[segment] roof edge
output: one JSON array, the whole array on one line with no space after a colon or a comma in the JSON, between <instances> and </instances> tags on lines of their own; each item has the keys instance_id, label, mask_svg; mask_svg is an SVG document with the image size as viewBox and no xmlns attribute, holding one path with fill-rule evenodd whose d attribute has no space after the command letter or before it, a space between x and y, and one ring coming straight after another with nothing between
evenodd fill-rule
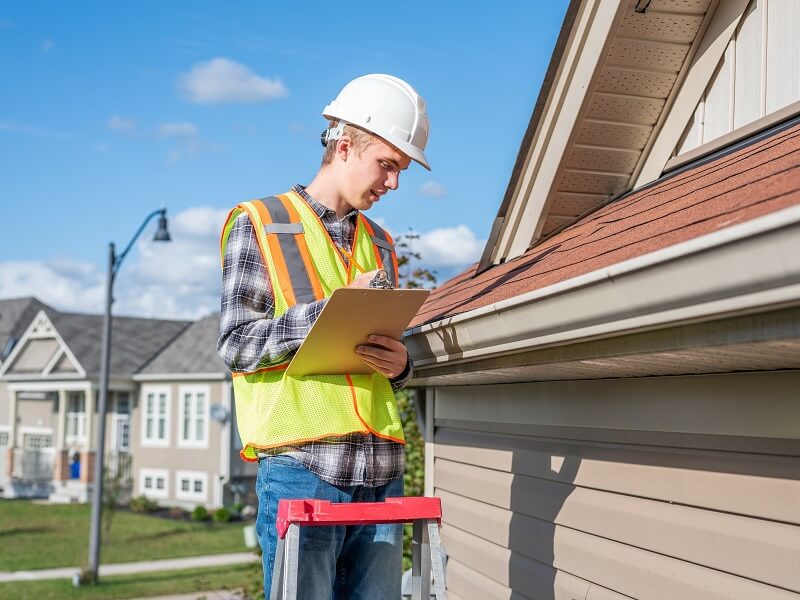
<instances>
[{"instance_id":1,"label":"roof edge","mask_svg":"<svg viewBox=\"0 0 800 600\"><path fill-rule=\"evenodd\" d=\"M791 262L785 257L800 257L800 207L791 207L537 290L487 306L411 329L406 334L406 344L418 370L448 362L463 362L541 347L554 346L699 320L705 320L760 310L767 306L800 304L800 258ZM674 281L691 281L692 285L675 286ZM731 264L741 265L735 272L725 267ZM518 326L509 328L506 319L511 320ZM451 340L466 340L461 345Z\"/></svg>"}]
</instances>

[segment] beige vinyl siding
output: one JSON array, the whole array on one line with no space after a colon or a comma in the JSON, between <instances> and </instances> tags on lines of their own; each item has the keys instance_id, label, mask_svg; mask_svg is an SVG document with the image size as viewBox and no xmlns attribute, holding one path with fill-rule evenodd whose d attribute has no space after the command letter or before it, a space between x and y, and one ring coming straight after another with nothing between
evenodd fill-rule
<instances>
[{"instance_id":1,"label":"beige vinyl siding","mask_svg":"<svg viewBox=\"0 0 800 600\"><path fill-rule=\"evenodd\" d=\"M444 508L443 542L449 555L448 586L455 598L638 598L769 599L797 598L800 591L800 465L799 372L537 383L443 388L435 389L435 450L433 482ZM779 441L779 453L753 452L753 448Z\"/></svg>"},{"instance_id":2,"label":"beige vinyl siding","mask_svg":"<svg viewBox=\"0 0 800 600\"><path fill-rule=\"evenodd\" d=\"M800 100L800 3L796 0L752 0L734 36L730 42L677 147L676 154L680 155Z\"/></svg>"},{"instance_id":3,"label":"beige vinyl siding","mask_svg":"<svg viewBox=\"0 0 800 600\"><path fill-rule=\"evenodd\" d=\"M37 373L43 370L54 354L61 347L56 339L32 339L27 342L25 346L14 359L8 370L8 374Z\"/></svg>"},{"instance_id":4,"label":"beige vinyl siding","mask_svg":"<svg viewBox=\"0 0 800 600\"><path fill-rule=\"evenodd\" d=\"M226 437L222 435L223 427L219 422L210 419L208 412L210 405L223 404L223 386L230 385L227 381L216 380L207 382L189 381L149 382L143 383L136 398L131 415L131 451L134 456L134 490L140 490L138 478L140 469L162 469L168 472L168 493L163 500L163 504L182 504L189 508L201 503L211 508L215 502L214 487L219 480L222 470L223 444L227 443ZM207 448L183 447L179 445L182 424L180 402L182 402L181 389L198 389L199 385L208 389L205 408L208 422L208 433ZM168 444L163 447L143 447L141 429L143 425L142 416L142 401L148 390L158 390L167 389L170 401L168 425ZM177 488L180 484L177 475L179 471L205 473L205 501L197 501L178 498Z\"/></svg>"},{"instance_id":5,"label":"beige vinyl siding","mask_svg":"<svg viewBox=\"0 0 800 600\"><path fill-rule=\"evenodd\" d=\"M17 399L17 417L18 429L27 427L32 428L39 428L52 429L51 433L55 434L56 413L53 400L49 399L36 400L30 399Z\"/></svg>"}]
</instances>

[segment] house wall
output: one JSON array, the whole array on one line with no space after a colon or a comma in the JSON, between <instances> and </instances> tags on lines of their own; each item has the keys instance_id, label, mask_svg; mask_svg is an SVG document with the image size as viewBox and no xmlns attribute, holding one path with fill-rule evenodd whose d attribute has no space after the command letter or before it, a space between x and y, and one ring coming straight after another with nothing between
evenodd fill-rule
<instances>
[{"instance_id":1,"label":"house wall","mask_svg":"<svg viewBox=\"0 0 800 600\"><path fill-rule=\"evenodd\" d=\"M52 399L35 400L33 399L17 399L18 441L20 448L23 444L23 437L24 433L50 433L53 437L53 443L55 444L57 409L56 405Z\"/></svg>"},{"instance_id":2,"label":"house wall","mask_svg":"<svg viewBox=\"0 0 800 600\"><path fill-rule=\"evenodd\" d=\"M4 381L0 380L0 427L2 427L10 425L9 418L10 420L10 400L7 385Z\"/></svg>"},{"instance_id":3,"label":"house wall","mask_svg":"<svg viewBox=\"0 0 800 600\"><path fill-rule=\"evenodd\" d=\"M434 493L442 498L444 514L442 537L448 555L448 597L452 600L513 598L612 599L726 598L767 600L799 597L800 573L797 568L800 526L800 372L787 372L556 382L437 388L432 391L435 423L433 473Z\"/></svg>"},{"instance_id":4,"label":"house wall","mask_svg":"<svg viewBox=\"0 0 800 600\"><path fill-rule=\"evenodd\" d=\"M189 508L202 504L208 507L221 506L222 499L218 489L220 478L227 469L226 454L223 450L227 445L228 434L222 430L227 426L209 418L208 407L217 404L223 404L223 389L229 382L218 381L190 381L152 382L142 383L131 414L131 452L134 456L133 473L133 496L146 495L163 504L180 505ZM208 434L205 447L183 447L179 439L181 428L180 409L182 391L205 389L207 401L205 412L208 423ZM144 404L147 393L154 391L167 391L169 410L167 428L168 433L166 443L156 447L144 441ZM188 497L178 490L180 477L204 480L202 497ZM166 477L164 492L146 492L142 486L146 475Z\"/></svg>"}]
</instances>

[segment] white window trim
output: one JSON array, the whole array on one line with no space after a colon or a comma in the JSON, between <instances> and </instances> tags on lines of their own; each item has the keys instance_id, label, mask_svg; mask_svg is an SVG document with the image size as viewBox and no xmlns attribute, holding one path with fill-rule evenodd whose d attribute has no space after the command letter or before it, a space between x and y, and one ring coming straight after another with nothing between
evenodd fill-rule
<instances>
[{"instance_id":1,"label":"white window trim","mask_svg":"<svg viewBox=\"0 0 800 600\"><path fill-rule=\"evenodd\" d=\"M180 470L176 471L175 482L175 498L179 500L195 501L200 502L206 502L208 497L208 473L203 471ZM202 481L203 489L203 493L198 493L194 492L194 482L198 480ZM184 478L190 480L190 490L187 492L181 490L181 483Z\"/></svg>"},{"instance_id":2,"label":"white window trim","mask_svg":"<svg viewBox=\"0 0 800 600\"><path fill-rule=\"evenodd\" d=\"M129 414L113 413L111 421L112 426L111 431L111 442L110 447L116 451L125 452L130 452L131 448L131 420ZM128 444L124 448L119 445L120 442L118 434L119 425L122 421L128 424Z\"/></svg>"},{"instance_id":3,"label":"white window trim","mask_svg":"<svg viewBox=\"0 0 800 600\"><path fill-rule=\"evenodd\" d=\"M65 443L69 445L78 444L85 444L87 441L88 416L86 411L88 400L85 393L83 397L83 412L74 412L69 410L70 399L69 394L77 392L68 390L66 399L67 403L67 409L65 415L64 431L65 433ZM74 435L68 434L70 418L76 419L78 424L78 429L81 433Z\"/></svg>"},{"instance_id":4,"label":"white window trim","mask_svg":"<svg viewBox=\"0 0 800 600\"><path fill-rule=\"evenodd\" d=\"M170 446L171 408L172 400L170 386L143 386L141 391L140 404L141 415L140 424L140 443L142 447L151 447L164 448ZM151 438L147 438L147 395L154 394L157 400L158 395L162 393L166 395L165 430L165 439ZM157 411L157 401L154 407Z\"/></svg>"},{"instance_id":5,"label":"white window trim","mask_svg":"<svg viewBox=\"0 0 800 600\"><path fill-rule=\"evenodd\" d=\"M166 469L140 468L138 482L139 494L149 498L166 499L169 495L169 488L170 484L169 477L169 471ZM147 490L144 485L146 477L152 477L154 482L156 478L160 477L164 479L164 487L162 491L155 488Z\"/></svg>"},{"instance_id":6,"label":"white window trim","mask_svg":"<svg viewBox=\"0 0 800 600\"><path fill-rule=\"evenodd\" d=\"M210 423L210 386L206 385L182 385L179 387L178 400L178 410L179 416L177 426L177 446L181 448L209 449ZM202 392L205 396L205 414L204 422L203 441L187 440L183 438L183 426L185 414L184 405L184 393L192 393L196 399L197 392Z\"/></svg>"}]
</instances>

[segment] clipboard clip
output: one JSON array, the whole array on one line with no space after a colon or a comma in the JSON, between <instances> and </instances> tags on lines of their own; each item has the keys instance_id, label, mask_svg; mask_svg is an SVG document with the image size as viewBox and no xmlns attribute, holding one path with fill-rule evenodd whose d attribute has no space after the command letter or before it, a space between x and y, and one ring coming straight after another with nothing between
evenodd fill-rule
<instances>
[{"instance_id":1,"label":"clipboard clip","mask_svg":"<svg viewBox=\"0 0 800 600\"><path fill-rule=\"evenodd\" d=\"M388 275L387 271L383 269L378 269L374 277L370 281L368 285L369 288L378 289L392 289L392 287Z\"/></svg>"}]
</instances>

